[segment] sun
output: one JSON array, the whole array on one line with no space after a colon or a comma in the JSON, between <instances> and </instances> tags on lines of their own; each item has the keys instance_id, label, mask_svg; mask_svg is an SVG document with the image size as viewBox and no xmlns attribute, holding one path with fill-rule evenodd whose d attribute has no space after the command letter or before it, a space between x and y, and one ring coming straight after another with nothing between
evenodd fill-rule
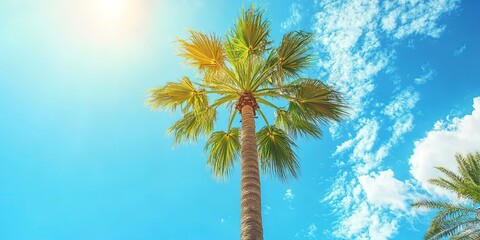
<instances>
[{"instance_id":1,"label":"sun","mask_svg":"<svg viewBox=\"0 0 480 240\"><path fill-rule=\"evenodd\" d=\"M102 16L107 20L111 21L120 20L119 18L126 17L125 15L128 15L128 9L129 5L131 5L133 1L125 0L95 0L97 1L92 1L92 4L94 4L96 9L95 10Z\"/></svg>"},{"instance_id":2,"label":"sun","mask_svg":"<svg viewBox=\"0 0 480 240\"><path fill-rule=\"evenodd\" d=\"M84 0L74 7L77 14L74 17L74 29L79 32L83 39L95 44L106 45L110 45L118 43L124 43L132 39L141 35L146 25L146 20L148 13L148 6L149 0Z\"/></svg>"}]
</instances>

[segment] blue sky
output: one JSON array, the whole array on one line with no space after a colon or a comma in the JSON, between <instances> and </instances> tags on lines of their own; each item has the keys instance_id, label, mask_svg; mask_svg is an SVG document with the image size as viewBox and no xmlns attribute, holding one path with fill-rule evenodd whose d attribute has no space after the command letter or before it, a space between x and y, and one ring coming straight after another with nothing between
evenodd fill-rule
<instances>
[{"instance_id":1,"label":"blue sky","mask_svg":"<svg viewBox=\"0 0 480 240\"><path fill-rule=\"evenodd\" d=\"M202 139L198 144L183 144L172 149L173 140L165 131L180 115L171 113L150 111L145 105L147 90L186 75L195 78L195 73L176 55L175 38L186 36L188 28L223 34L232 24L243 4L250 5L251 1L190 0L167 1L99 0L74 1L46 0L1 0L0 5L0 159L0 239L239 239L239 171L238 166L226 181L215 181L206 165ZM421 1L295 0L291 1L259 1L271 22L272 38L278 41L285 32L302 29L315 33L315 53L319 55L309 74L345 92L352 116L337 126L325 126L323 140L298 140L302 174L299 179L284 184L268 176L262 178L262 201L265 239L421 239L433 214L412 209L409 204L417 198L452 198L449 194L427 184L427 179L437 176L434 166L455 167L453 154L480 151L480 14L480 5L475 1L441 0Z\"/></svg>"}]
</instances>

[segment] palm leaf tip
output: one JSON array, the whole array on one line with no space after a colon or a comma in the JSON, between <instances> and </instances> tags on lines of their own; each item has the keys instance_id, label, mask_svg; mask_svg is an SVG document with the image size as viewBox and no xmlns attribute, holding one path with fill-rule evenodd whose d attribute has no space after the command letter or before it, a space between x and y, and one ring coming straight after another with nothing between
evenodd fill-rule
<instances>
[{"instance_id":1,"label":"palm leaf tip","mask_svg":"<svg viewBox=\"0 0 480 240\"><path fill-rule=\"evenodd\" d=\"M234 162L239 158L240 150L240 140L239 136L240 130L237 128L231 128L229 132L219 131L215 132L211 134L206 143L204 149L208 154L207 165L211 167L212 172L217 178L221 178L227 176L233 168Z\"/></svg>"},{"instance_id":2,"label":"palm leaf tip","mask_svg":"<svg viewBox=\"0 0 480 240\"><path fill-rule=\"evenodd\" d=\"M188 112L183 115L183 118L174 123L168 130L168 133L174 135L174 144L179 144L186 140L197 142L198 138L203 134L208 135L212 132L216 118L216 113L215 109L209 108L201 110Z\"/></svg>"},{"instance_id":3,"label":"palm leaf tip","mask_svg":"<svg viewBox=\"0 0 480 240\"><path fill-rule=\"evenodd\" d=\"M296 31L288 33L284 36L280 45L277 51L278 62L280 69L280 74L285 75L289 77L298 77L301 72L306 69L312 64L313 60L313 55L309 53L311 49L311 44L313 40L313 34L307 32L301 31Z\"/></svg>"},{"instance_id":4,"label":"palm leaf tip","mask_svg":"<svg viewBox=\"0 0 480 240\"><path fill-rule=\"evenodd\" d=\"M217 70L221 69L224 65L225 58L223 45L221 39L213 34L208 35L194 30L190 30L190 37L188 41L183 39L177 39L180 44L180 54L178 55L185 57L187 63L195 67L201 71L212 70Z\"/></svg>"},{"instance_id":5,"label":"palm leaf tip","mask_svg":"<svg viewBox=\"0 0 480 240\"><path fill-rule=\"evenodd\" d=\"M250 56L259 56L266 51L270 43L268 39L269 35L269 22L263 18L264 11L252 5L246 10L242 8L242 13L235 24L233 28L229 30L227 45L227 51L230 57L229 58L235 61L243 60Z\"/></svg>"},{"instance_id":6,"label":"palm leaf tip","mask_svg":"<svg viewBox=\"0 0 480 240\"><path fill-rule=\"evenodd\" d=\"M285 110L277 109L276 111L275 126L276 126L282 129L287 133L293 137L303 137L310 136L318 139L322 137L322 133L317 123L317 122L306 119L301 118Z\"/></svg>"},{"instance_id":7,"label":"palm leaf tip","mask_svg":"<svg viewBox=\"0 0 480 240\"><path fill-rule=\"evenodd\" d=\"M315 120L319 122L329 122L333 121L337 122L342 120L346 115L346 107L343 99L340 93L318 80L303 78L292 82L285 87L285 90L290 96L289 112L293 113L302 117L300 118Z\"/></svg>"},{"instance_id":8,"label":"palm leaf tip","mask_svg":"<svg viewBox=\"0 0 480 240\"><path fill-rule=\"evenodd\" d=\"M260 161L261 169L265 172L277 176L281 181L286 181L291 177L297 178L299 171L299 165L296 153L295 152L296 145L286 132L281 129L274 126L266 126L260 130L257 134L258 156Z\"/></svg>"},{"instance_id":9,"label":"palm leaf tip","mask_svg":"<svg viewBox=\"0 0 480 240\"><path fill-rule=\"evenodd\" d=\"M157 88L150 90L150 94L149 98L145 104L151 105L151 109L169 109L174 112L179 107L185 112L194 109L200 109L204 108L208 106L208 99L205 90L201 89L197 90L193 85L192 81L188 77L184 77L181 81L177 82L167 82L165 86Z\"/></svg>"}]
</instances>

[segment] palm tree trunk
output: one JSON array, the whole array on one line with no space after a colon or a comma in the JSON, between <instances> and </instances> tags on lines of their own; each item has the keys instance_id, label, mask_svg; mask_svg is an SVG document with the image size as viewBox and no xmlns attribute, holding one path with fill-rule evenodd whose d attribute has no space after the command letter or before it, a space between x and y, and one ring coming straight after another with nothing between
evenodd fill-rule
<instances>
[{"instance_id":1,"label":"palm tree trunk","mask_svg":"<svg viewBox=\"0 0 480 240\"><path fill-rule=\"evenodd\" d=\"M241 149L241 240L263 240L263 234L261 210L261 197L260 184L259 169L257 149L256 143L254 111L250 105L246 105L241 108L242 122Z\"/></svg>"}]
</instances>

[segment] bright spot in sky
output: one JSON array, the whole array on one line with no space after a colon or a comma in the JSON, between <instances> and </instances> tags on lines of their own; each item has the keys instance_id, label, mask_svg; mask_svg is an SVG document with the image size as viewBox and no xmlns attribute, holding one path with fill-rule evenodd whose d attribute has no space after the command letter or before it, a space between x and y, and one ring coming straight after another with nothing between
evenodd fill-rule
<instances>
[{"instance_id":1,"label":"bright spot in sky","mask_svg":"<svg viewBox=\"0 0 480 240\"><path fill-rule=\"evenodd\" d=\"M76 14L72 15L74 24L72 31L78 31L73 35L79 35L84 40L92 44L113 46L114 45L121 45L131 43L132 40L137 40L142 37L146 30L146 21L148 14L148 4L149 0L85 0L77 2L72 8Z\"/></svg>"},{"instance_id":2,"label":"bright spot in sky","mask_svg":"<svg viewBox=\"0 0 480 240\"><path fill-rule=\"evenodd\" d=\"M124 17L123 15L125 15L128 8L128 5L132 3L126 0L101 0L99 1L92 1L93 4L97 4L96 8L100 12L98 13L102 15L108 20L120 20L118 19L114 19Z\"/></svg>"}]
</instances>

